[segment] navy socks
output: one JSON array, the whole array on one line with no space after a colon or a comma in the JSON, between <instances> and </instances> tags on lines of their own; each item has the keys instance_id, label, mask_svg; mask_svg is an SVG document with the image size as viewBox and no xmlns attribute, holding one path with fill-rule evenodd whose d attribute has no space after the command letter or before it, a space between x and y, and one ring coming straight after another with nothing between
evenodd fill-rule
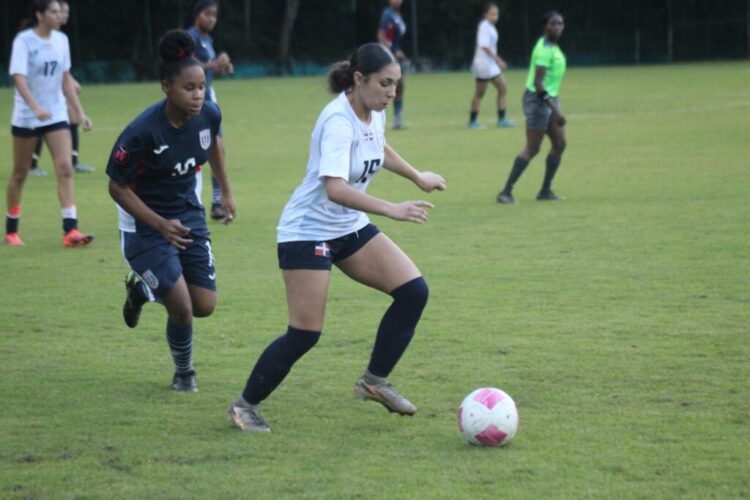
<instances>
[{"instance_id":1,"label":"navy socks","mask_svg":"<svg viewBox=\"0 0 750 500\"><path fill-rule=\"evenodd\" d=\"M177 326L167 319L166 335L175 366L175 372L181 374L185 374L193 371L192 358L192 352L193 330L192 323L186 326Z\"/></svg>"}]
</instances>

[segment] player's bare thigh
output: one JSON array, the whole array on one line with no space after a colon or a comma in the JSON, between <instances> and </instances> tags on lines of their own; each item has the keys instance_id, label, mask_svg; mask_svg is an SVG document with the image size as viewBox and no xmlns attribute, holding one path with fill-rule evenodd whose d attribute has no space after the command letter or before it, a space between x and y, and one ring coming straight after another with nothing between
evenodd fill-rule
<instances>
[{"instance_id":1,"label":"player's bare thigh","mask_svg":"<svg viewBox=\"0 0 750 500\"><path fill-rule=\"evenodd\" d=\"M388 294L403 284L421 276L420 271L410 258L387 236L383 233L379 233L364 245L361 249L351 256L335 264L352 279Z\"/></svg>"},{"instance_id":2,"label":"player's bare thigh","mask_svg":"<svg viewBox=\"0 0 750 500\"><path fill-rule=\"evenodd\" d=\"M282 274L285 285L289 316L289 325L298 329L321 332L323 328L330 277L330 270L290 269L283 269Z\"/></svg>"}]
</instances>

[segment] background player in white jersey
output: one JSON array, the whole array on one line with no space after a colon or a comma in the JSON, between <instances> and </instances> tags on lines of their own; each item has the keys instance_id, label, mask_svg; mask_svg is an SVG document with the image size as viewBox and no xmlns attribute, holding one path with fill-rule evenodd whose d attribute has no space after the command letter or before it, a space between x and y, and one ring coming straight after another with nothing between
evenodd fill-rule
<instances>
[{"instance_id":1,"label":"background player in white jersey","mask_svg":"<svg viewBox=\"0 0 750 500\"><path fill-rule=\"evenodd\" d=\"M72 142L72 163L74 171L78 173L90 173L95 171L94 167L80 163L79 158L79 127L81 119L75 107L68 103L69 126L70 127ZM30 175L35 176L42 176L46 175L46 171L39 167L38 163L41 153L43 142L40 136L38 140L32 159ZM70 14L70 3L66 0L58 0L60 7L60 29L67 25ZM80 94L82 89L80 83L71 75L72 81L76 94Z\"/></svg>"},{"instance_id":2,"label":"background player in white jersey","mask_svg":"<svg viewBox=\"0 0 750 500\"><path fill-rule=\"evenodd\" d=\"M472 63L471 70L475 77L476 84L475 93L471 103L469 127L475 129L481 129L486 128L477 121L481 101L486 91L488 82L492 83L497 89L498 93L497 99L498 127L514 127L514 123L506 118L506 105L507 85L502 72L507 69L507 64L497 53L498 33L495 26L499 19L499 7L494 3L487 3L483 10L483 20L478 24L475 53Z\"/></svg>"},{"instance_id":3,"label":"background player in white jersey","mask_svg":"<svg viewBox=\"0 0 750 500\"><path fill-rule=\"evenodd\" d=\"M242 393L228 408L233 424L245 431L269 431L270 427L256 408L282 381L296 362L317 343L323 326L331 269L333 263L352 279L392 296L394 301L381 320L368 368L356 383L355 390L359 397L379 402L392 412L413 416L417 407L396 392L387 378L409 344L427 301L428 288L418 268L401 249L369 222L367 213L387 216L395 220L421 223L427 220L427 208L434 206L425 200L394 203L368 195L365 190L375 174L383 167L410 180L426 193L447 186L441 175L416 170L385 142L385 108L394 97L401 74L399 64L390 51L380 44L370 43L358 48L349 60L334 65L328 77L329 89L338 95L320 114L312 135L306 176L285 207L278 228L278 255L286 290L290 321L286 333L268 345L257 361Z\"/></svg>"},{"instance_id":4,"label":"background player in white jersey","mask_svg":"<svg viewBox=\"0 0 750 500\"><path fill-rule=\"evenodd\" d=\"M7 186L6 244L23 245L18 233L23 185L28 175L33 152L39 136L44 138L52 155L57 179L57 191L62 213L64 235L62 244L66 247L82 246L92 242L93 236L78 231L72 171L72 145L68 121L67 102L79 112L84 129L89 130L93 124L85 114L77 97L70 72L70 54L67 36L60 31L60 4L55 0L33 0L33 18L29 24L34 27L19 32L14 39L9 74L13 77L16 88L12 122L14 169Z\"/></svg>"}]
</instances>

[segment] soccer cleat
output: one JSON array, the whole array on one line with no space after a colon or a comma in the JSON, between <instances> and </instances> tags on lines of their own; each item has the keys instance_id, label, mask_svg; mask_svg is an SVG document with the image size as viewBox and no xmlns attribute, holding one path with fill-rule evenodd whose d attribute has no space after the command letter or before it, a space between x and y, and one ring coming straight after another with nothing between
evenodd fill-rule
<instances>
[{"instance_id":1,"label":"soccer cleat","mask_svg":"<svg viewBox=\"0 0 750 500\"><path fill-rule=\"evenodd\" d=\"M256 406L249 403L240 395L236 400L231 403L228 410L229 417L233 425L243 431L256 432L270 432L271 428L260 413Z\"/></svg>"},{"instance_id":2,"label":"soccer cleat","mask_svg":"<svg viewBox=\"0 0 750 500\"><path fill-rule=\"evenodd\" d=\"M63 246L68 248L84 246L88 245L94 239L94 235L83 233L74 228L69 231L64 235L63 240Z\"/></svg>"},{"instance_id":3,"label":"soccer cleat","mask_svg":"<svg viewBox=\"0 0 750 500\"><path fill-rule=\"evenodd\" d=\"M516 205L517 203L512 194L507 193L503 192L499 192L496 198L497 202L502 204L511 205Z\"/></svg>"},{"instance_id":4,"label":"soccer cleat","mask_svg":"<svg viewBox=\"0 0 750 500\"><path fill-rule=\"evenodd\" d=\"M23 246L25 245L18 235L18 233L13 232L15 233L7 233L4 240L6 245L13 246Z\"/></svg>"},{"instance_id":5,"label":"soccer cleat","mask_svg":"<svg viewBox=\"0 0 750 500\"><path fill-rule=\"evenodd\" d=\"M37 166L38 167L31 167L29 171L29 175L37 177L47 176L47 172L43 169Z\"/></svg>"},{"instance_id":6,"label":"soccer cleat","mask_svg":"<svg viewBox=\"0 0 750 500\"><path fill-rule=\"evenodd\" d=\"M552 190L545 192L541 192L537 195L536 199L539 201L562 201L567 198L560 196L556 195Z\"/></svg>"},{"instance_id":7,"label":"soccer cleat","mask_svg":"<svg viewBox=\"0 0 750 500\"><path fill-rule=\"evenodd\" d=\"M191 371L182 374L178 373L175 373L173 379L172 386L171 386L174 391L183 392L198 392L198 390L195 371Z\"/></svg>"},{"instance_id":8,"label":"soccer cleat","mask_svg":"<svg viewBox=\"0 0 750 500\"><path fill-rule=\"evenodd\" d=\"M81 163L73 165L73 167L74 171L78 173L91 173L95 172L95 168L87 165L81 164L79 164Z\"/></svg>"},{"instance_id":9,"label":"soccer cleat","mask_svg":"<svg viewBox=\"0 0 750 500\"><path fill-rule=\"evenodd\" d=\"M478 122L476 121L470 121L468 125L469 128L471 129L478 130L482 130L486 129L486 127Z\"/></svg>"},{"instance_id":10,"label":"soccer cleat","mask_svg":"<svg viewBox=\"0 0 750 500\"><path fill-rule=\"evenodd\" d=\"M126 295L126 300L123 307L123 315L125 322L128 327L133 328L137 325L143 305L150 300L150 295L146 284L137 272L131 270L125 279Z\"/></svg>"},{"instance_id":11,"label":"soccer cleat","mask_svg":"<svg viewBox=\"0 0 750 500\"><path fill-rule=\"evenodd\" d=\"M224 209L220 203L213 203L211 208L210 217L215 220L221 220L226 217L226 213Z\"/></svg>"},{"instance_id":12,"label":"soccer cleat","mask_svg":"<svg viewBox=\"0 0 750 500\"><path fill-rule=\"evenodd\" d=\"M497 127L504 128L512 128L516 126L515 122L512 121L507 119L508 118L504 118L497 121Z\"/></svg>"},{"instance_id":13,"label":"soccer cleat","mask_svg":"<svg viewBox=\"0 0 750 500\"><path fill-rule=\"evenodd\" d=\"M396 391L387 379L382 377L377 377L366 371L364 375L357 381L354 388L355 394L359 399L376 401L385 407L389 412L412 416L417 412L417 408L408 400L396 392Z\"/></svg>"}]
</instances>

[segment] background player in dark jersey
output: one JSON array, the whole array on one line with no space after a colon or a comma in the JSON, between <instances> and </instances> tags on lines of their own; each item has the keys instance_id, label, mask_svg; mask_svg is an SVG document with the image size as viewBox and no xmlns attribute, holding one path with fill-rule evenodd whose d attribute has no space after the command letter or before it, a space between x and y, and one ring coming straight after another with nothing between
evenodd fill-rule
<instances>
[{"instance_id":1,"label":"background player in dark jersey","mask_svg":"<svg viewBox=\"0 0 750 500\"><path fill-rule=\"evenodd\" d=\"M233 73L233 66L229 57L226 52L222 52L217 55L213 46L213 41L210 35L217 23L219 4L217 0L200 0L193 6L193 24L187 31L192 36L196 46L194 56L201 62L206 78L205 100L217 103L216 95L212 85L214 73L221 75ZM221 189L217 180L212 174L212 194L211 217L216 220L224 219L225 214L221 204ZM218 147L224 148L221 129L216 139Z\"/></svg>"},{"instance_id":2,"label":"background player in dark jersey","mask_svg":"<svg viewBox=\"0 0 750 500\"><path fill-rule=\"evenodd\" d=\"M172 389L195 392L197 388L192 361L192 316L203 317L212 314L217 300L214 261L205 216L196 188L196 172L210 158L213 171L221 186L227 223L234 218L235 204L224 167L223 151L216 143L221 117L218 106L204 101L205 76L198 60L191 56L195 48L192 37L185 31L175 30L166 33L159 42L159 51L163 61L160 67L161 86L167 98L148 108L125 129L114 146L107 168L110 195L117 202L123 252L132 269L126 280L127 297L123 311L125 322L130 328L137 325L142 305L154 297L165 305L168 315L166 332L175 367Z\"/></svg>"},{"instance_id":3,"label":"background player in dark jersey","mask_svg":"<svg viewBox=\"0 0 750 500\"><path fill-rule=\"evenodd\" d=\"M406 25L400 13L400 9L404 0L389 0L389 6L383 10L380 20L377 35L378 42L383 44L390 49L400 64L402 70L401 79L399 80L394 101L394 120L393 129L399 129L405 128L402 119L403 105L405 70L408 60L401 47L401 41L403 36L406 31Z\"/></svg>"}]
</instances>

